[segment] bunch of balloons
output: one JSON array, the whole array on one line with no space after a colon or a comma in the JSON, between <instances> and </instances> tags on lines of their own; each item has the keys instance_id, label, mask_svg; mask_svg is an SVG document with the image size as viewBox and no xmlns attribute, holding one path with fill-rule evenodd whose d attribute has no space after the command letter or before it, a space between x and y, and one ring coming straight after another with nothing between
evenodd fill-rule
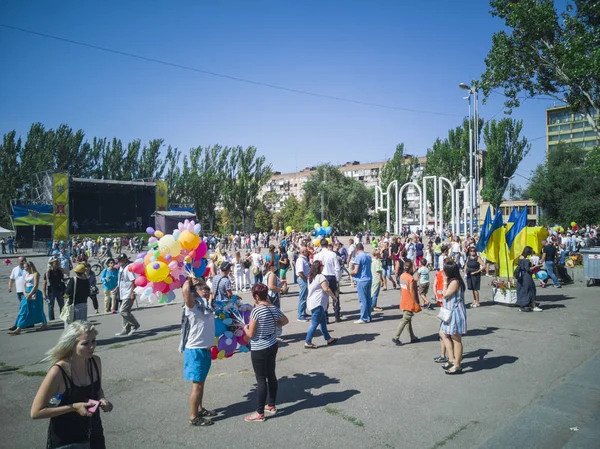
<instances>
[{"instance_id":1,"label":"bunch of balloons","mask_svg":"<svg viewBox=\"0 0 600 449\"><path fill-rule=\"evenodd\" d=\"M332 228L327 220L323 220L322 224L316 223L314 225L315 239L312 243L316 246L320 246L320 240L324 237L332 235ZM331 238L327 238L328 241L331 242Z\"/></svg>"},{"instance_id":2,"label":"bunch of balloons","mask_svg":"<svg viewBox=\"0 0 600 449\"><path fill-rule=\"evenodd\" d=\"M564 228L561 226L557 224L556 223L552 229L556 232L564 233L562 232L564 232Z\"/></svg>"},{"instance_id":3,"label":"bunch of balloons","mask_svg":"<svg viewBox=\"0 0 600 449\"><path fill-rule=\"evenodd\" d=\"M291 225L290 227L289 224L285 229L286 233L288 234L292 233L293 229Z\"/></svg>"},{"instance_id":4,"label":"bunch of balloons","mask_svg":"<svg viewBox=\"0 0 600 449\"><path fill-rule=\"evenodd\" d=\"M128 269L139 275L135 280L136 292L142 302L157 303L171 303L175 297L174 291L182 286L188 276L193 273L198 277L207 275L207 262L205 258L207 254L207 246L198 235L201 229L200 225L186 219L184 223L178 223L178 229L171 234L165 234L148 226L146 232L151 235L148 241L148 251L137 255L135 262L129 265Z\"/></svg>"},{"instance_id":5,"label":"bunch of balloons","mask_svg":"<svg viewBox=\"0 0 600 449\"><path fill-rule=\"evenodd\" d=\"M572 223L571 221L571 226L574 231L577 231L579 227L578 227L577 223L573 221Z\"/></svg>"},{"instance_id":6,"label":"bunch of balloons","mask_svg":"<svg viewBox=\"0 0 600 449\"><path fill-rule=\"evenodd\" d=\"M225 302L221 301L215 301L214 305L215 309L215 345L211 349L211 355L213 360L218 359L228 358L232 356L236 350L244 353L249 351L248 345L249 339L242 328L248 324L252 308L251 304L242 303L238 297L232 296L231 300Z\"/></svg>"}]
</instances>

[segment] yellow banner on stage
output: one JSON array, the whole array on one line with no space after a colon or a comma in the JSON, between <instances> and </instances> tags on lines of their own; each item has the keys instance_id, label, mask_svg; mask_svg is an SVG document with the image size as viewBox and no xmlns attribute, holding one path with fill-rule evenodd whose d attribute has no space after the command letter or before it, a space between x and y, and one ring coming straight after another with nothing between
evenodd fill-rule
<instances>
[{"instance_id":1,"label":"yellow banner on stage","mask_svg":"<svg viewBox=\"0 0 600 449\"><path fill-rule=\"evenodd\" d=\"M154 210L161 211L166 211L168 208L167 184L165 180L156 180L156 209Z\"/></svg>"},{"instance_id":2,"label":"yellow banner on stage","mask_svg":"<svg viewBox=\"0 0 600 449\"><path fill-rule=\"evenodd\" d=\"M53 238L60 241L67 241L69 237L69 183L68 174L62 173L55 173L53 176L53 208L54 218L53 222L54 226Z\"/></svg>"}]
</instances>

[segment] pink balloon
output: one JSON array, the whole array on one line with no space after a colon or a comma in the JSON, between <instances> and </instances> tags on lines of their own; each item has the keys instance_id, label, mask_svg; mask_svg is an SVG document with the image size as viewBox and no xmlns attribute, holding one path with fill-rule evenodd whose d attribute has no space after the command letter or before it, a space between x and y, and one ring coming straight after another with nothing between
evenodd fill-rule
<instances>
[{"instance_id":1,"label":"pink balloon","mask_svg":"<svg viewBox=\"0 0 600 449\"><path fill-rule=\"evenodd\" d=\"M181 288L181 284L178 280L174 280L171 284L171 286L173 286L172 290L178 289Z\"/></svg>"},{"instance_id":2,"label":"pink balloon","mask_svg":"<svg viewBox=\"0 0 600 449\"><path fill-rule=\"evenodd\" d=\"M173 261L171 261L168 265L168 267L172 270L176 269L178 266L177 262Z\"/></svg>"},{"instance_id":3,"label":"pink balloon","mask_svg":"<svg viewBox=\"0 0 600 449\"><path fill-rule=\"evenodd\" d=\"M206 242L202 241L201 241L196 250L196 255L199 259L203 258L207 251L207 246Z\"/></svg>"},{"instance_id":4,"label":"pink balloon","mask_svg":"<svg viewBox=\"0 0 600 449\"><path fill-rule=\"evenodd\" d=\"M161 281L162 282L155 282L153 285L153 290L156 292L163 292L163 291L167 285L166 283Z\"/></svg>"},{"instance_id":5,"label":"pink balloon","mask_svg":"<svg viewBox=\"0 0 600 449\"><path fill-rule=\"evenodd\" d=\"M145 287L148 283L148 281L146 277L142 275L139 275L135 280L135 285L141 287Z\"/></svg>"},{"instance_id":6,"label":"pink balloon","mask_svg":"<svg viewBox=\"0 0 600 449\"><path fill-rule=\"evenodd\" d=\"M195 261L194 259L193 267L195 268L199 268L201 264L202 260L203 259L196 259Z\"/></svg>"},{"instance_id":7,"label":"pink balloon","mask_svg":"<svg viewBox=\"0 0 600 449\"><path fill-rule=\"evenodd\" d=\"M195 250L193 250L189 252L188 255L191 259L195 259L196 255L196 254Z\"/></svg>"}]
</instances>

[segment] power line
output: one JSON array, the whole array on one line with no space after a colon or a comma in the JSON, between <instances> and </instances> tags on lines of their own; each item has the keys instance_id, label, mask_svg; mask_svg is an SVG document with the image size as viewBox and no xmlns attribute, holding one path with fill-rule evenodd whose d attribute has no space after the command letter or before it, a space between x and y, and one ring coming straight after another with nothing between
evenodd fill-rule
<instances>
[{"instance_id":1,"label":"power line","mask_svg":"<svg viewBox=\"0 0 600 449\"><path fill-rule=\"evenodd\" d=\"M460 117L460 114L453 114L435 111L422 110L381 104L352 99L308 91L257 81L184 65L122 51L57 36L0 23L0 27L59 41L123 56L194 72L248 84L284 91L320 98L361 105L416 113L445 116Z\"/></svg>"}]
</instances>

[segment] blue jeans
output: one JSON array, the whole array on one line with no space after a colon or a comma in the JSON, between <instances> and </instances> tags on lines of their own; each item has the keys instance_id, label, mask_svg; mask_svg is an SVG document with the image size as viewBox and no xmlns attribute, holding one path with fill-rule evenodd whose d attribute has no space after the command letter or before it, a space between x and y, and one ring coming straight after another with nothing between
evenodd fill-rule
<instances>
[{"instance_id":1,"label":"blue jeans","mask_svg":"<svg viewBox=\"0 0 600 449\"><path fill-rule=\"evenodd\" d=\"M377 307L377 303L379 294L380 292L380 285L379 285L375 288L376 289L371 291L371 298L372 308L373 308Z\"/></svg>"},{"instance_id":2,"label":"blue jeans","mask_svg":"<svg viewBox=\"0 0 600 449\"><path fill-rule=\"evenodd\" d=\"M254 275L254 284L261 283L263 282L263 275L261 271L258 275Z\"/></svg>"},{"instance_id":3,"label":"blue jeans","mask_svg":"<svg viewBox=\"0 0 600 449\"><path fill-rule=\"evenodd\" d=\"M555 286L559 286L560 284L558 279L554 272L554 268L555 264L553 261L545 261L545 267L548 275L552 280L553 281Z\"/></svg>"},{"instance_id":4,"label":"blue jeans","mask_svg":"<svg viewBox=\"0 0 600 449\"><path fill-rule=\"evenodd\" d=\"M301 278L298 278L299 291L298 304L298 310L297 315L298 319L304 320L306 313L306 305L308 293L308 286L306 281Z\"/></svg>"},{"instance_id":5,"label":"blue jeans","mask_svg":"<svg viewBox=\"0 0 600 449\"><path fill-rule=\"evenodd\" d=\"M357 281L357 291L359 299L360 305L360 317L359 319L365 322L369 322L371 319L371 312L372 308L371 301L371 292L372 280L366 281Z\"/></svg>"},{"instance_id":6,"label":"blue jeans","mask_svg":"<svg viewBox=\"0 0 600 449\"><path fill-rule=\"evenodd\" d=\"M327 328L327 321L326 314L322 306L319 306L312 310L312 317L311 324L308 330L306 338L306 343L311 343L312 341L313 335L318 326L320 326L322 334L326 341L329 341L331 338Z\"/></svg>"}]
</instances>

